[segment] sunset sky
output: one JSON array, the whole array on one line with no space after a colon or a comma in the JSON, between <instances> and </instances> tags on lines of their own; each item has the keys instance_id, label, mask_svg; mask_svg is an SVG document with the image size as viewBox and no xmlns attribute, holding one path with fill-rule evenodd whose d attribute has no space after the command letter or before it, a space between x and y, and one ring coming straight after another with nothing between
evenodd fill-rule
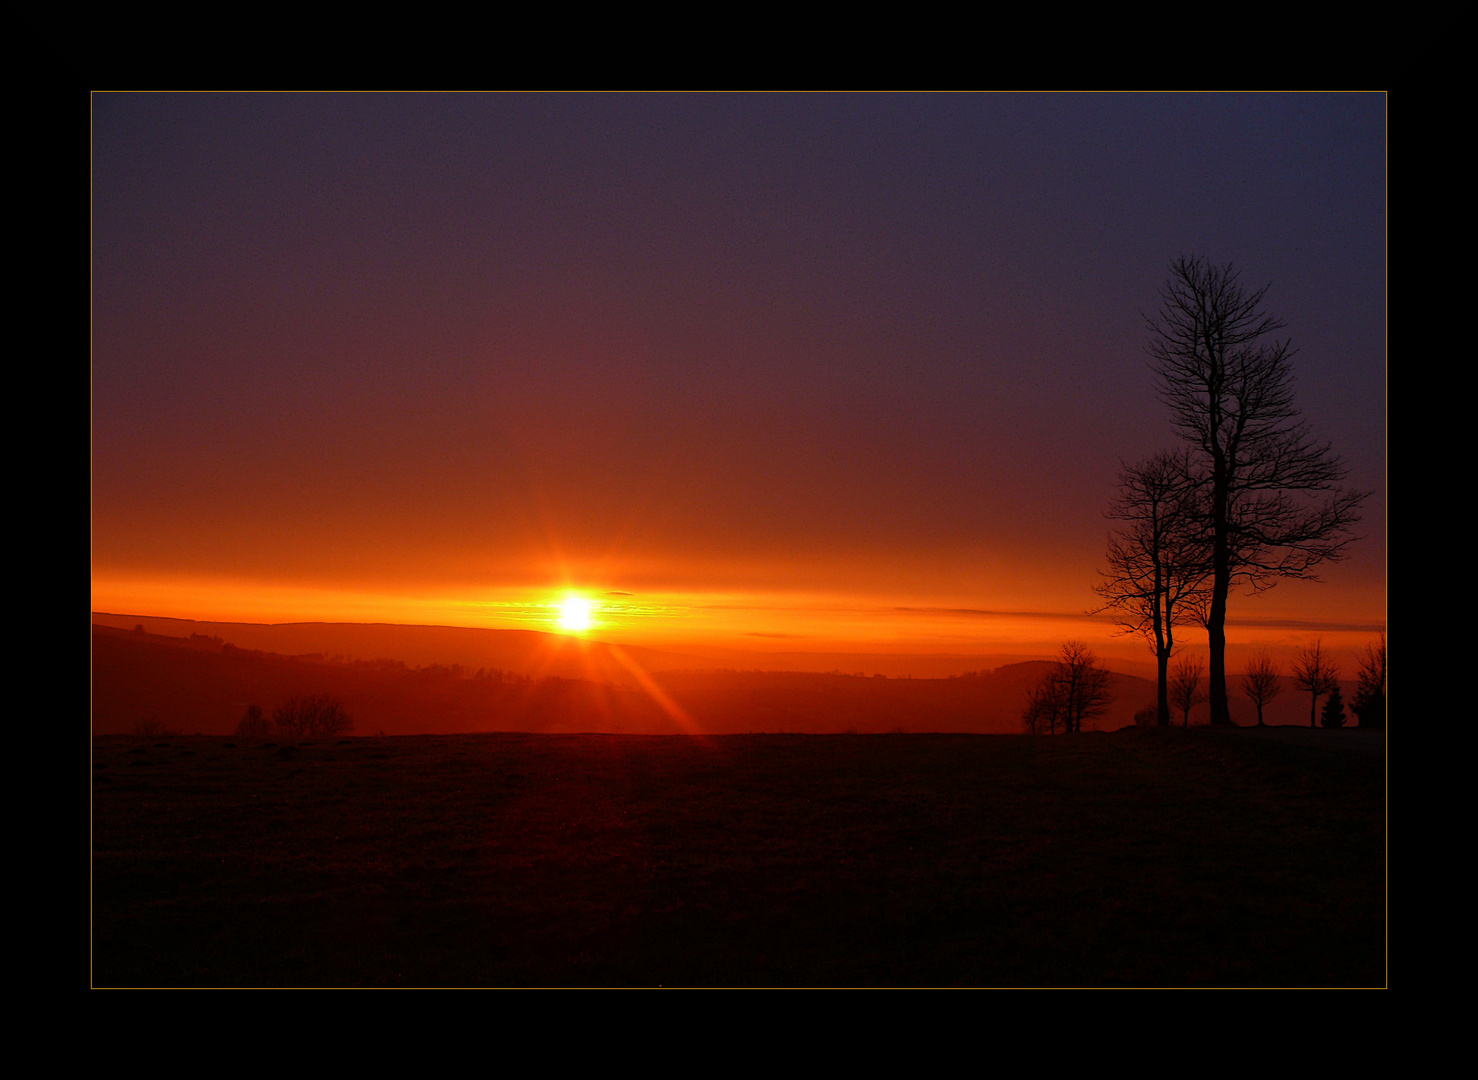
<instances>
[{"instance_id":1,"label":"sunset sky","mask_svg":"<svg viewBox=\"0 0 1478 1080\"><path fill-rule=\"evenodd\" d=\"M557 630L568 593L588 599L594 637L664 647L1034 654L1081 636L1105 654L1149 658L1144 645L1087 616L1111 523L1104 518L1120 464L1177 444L1148 365L1145 324L1175 256L1236 262L1288 325L1304 417L1349 465L1349 486L1372 491L1352 557L1306 582L1231 601L1232 646L1288 648L1318 636L1344 650L1362 646L1385 626L1385 95L94 95L92 99L92 609L233 621L381 621Z\"/></svg>"}]
</instances>

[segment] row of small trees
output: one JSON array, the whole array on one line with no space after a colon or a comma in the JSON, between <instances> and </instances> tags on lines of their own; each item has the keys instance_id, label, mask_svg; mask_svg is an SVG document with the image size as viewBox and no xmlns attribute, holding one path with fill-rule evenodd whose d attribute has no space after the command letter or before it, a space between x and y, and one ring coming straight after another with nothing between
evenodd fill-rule
<instances>
[{"instance_id":1,"label":"row of small trees","mask_svg":"<svg viewBox=\"0 0 1478 1080\"><path fill-rule=\"evenodd\" d=\"M337 699L326 695L294 696L275 709L269 721L259 706L251 704L237 726L236 735L242 737L264 737L274 734L299 737L323 737L347 733L353 728L353 722Z\"/></svg>"},{"instance_id":2,"label":"row of small trees","mask_svg":"<svg viewBox=\"0 0 1478 1080\"><path fill-rule=\"evenodd\" d=\"M1023 718L1024 729L1033 734L1081 732L1083 721L1105 713L1112 701L1109 691L1110 675L1085 643L1075 641L1064 644L1055 667L1031 690ZM1343 728L1347 719L1340 689L1338 669L1323 652L1321 640L1303 649L1290 674L1295 687L1311 695L1310 726L1314 728L1316 715L1324 728ZM1376 644L1368 646L1357 675L1357 692L1351 707L1361 728L1385 728L1386 716L1386 643L1383 635ZM1240 684L1244 694L1257 708L1257 727L1265 726L1263 708L1283 691L1283 674L1266 651L1253 655ZM1201 685L1206 665L1188 657L1177 664L1163 690L1188 727L1190 709L1208 698ZM1154 722L1159 709L1152 707L1136 715L1136 722ZM1319 697L1328 695L1322 714L1318 710Z\"/></svg>"},{"instance_id":3,"label":"row of small trees","mask_svg":"<svg viewBox=\"0 0 1478 1080\"><path fill-rule=\"evenodd\" d=\"M1347 720L1339 682L1340 671L1322 651L1322 643L1317 640L1302 651L1291 672L1293 683L1299 689L1310 694L1310 727L1314 727L1316 715L1324 728L1342 728ZM1376 644L1368 646L1358 672L1356 697L1350 705L1361 728L1384 728L1386 721L1386 643L1383 635ZM1263 726L1263 706L1281 692L1281 673L1266 652L1253 657L1243 681L1244 694L1255 703L1258 713L1258 726ZM1328 694L1322 715L1318 709L1318 699Z\"/></svg>"},{"instance_id":4,"label":"row of small trees","mask_svg":"<svg viewBox=\"0 0 1478 1080\"><path fill-rule=\"evenodd\" d=\"M1339 683L1340 671L1323 651L1321 641L1317 640L1302 650L1290 673L1293 686L1310 694L1310 727L1321 725L1327 728L1344 727L1347 719ZM1368 646L1357 675L1357 692L1351 707L1361 728L1384 728L1386 718L1386 644L1383 635L1378 643ZM1242 693L1257 707L1257 726L1264 727L1264 707L1282 692L1283 673L1267 652L1263 651L1251 656L1241 684ZM1178 664L1170 680L1171 703L1183 710L1184 723L1188 723L1189 708L1207 698L1199 689L1199 678L1205 667L1198 661L1185 660ZM1319 698L1327 695L1322 714L1318 708Z\"/></svg>"}]
</instances>

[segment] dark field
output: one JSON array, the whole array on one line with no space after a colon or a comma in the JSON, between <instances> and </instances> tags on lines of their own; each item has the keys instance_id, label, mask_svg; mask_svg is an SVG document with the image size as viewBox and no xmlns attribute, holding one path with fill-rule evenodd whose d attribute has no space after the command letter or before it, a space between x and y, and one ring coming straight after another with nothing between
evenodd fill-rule
<instances>
[{"instance_id":1,"label":"dark field","mask_svg":"<svg viewBox=\"0 0 1478 1080\"><path fill-rule=\"evenodd\" d=\"M93 985L1385 985L1385 763L1382 733L1190 729L1060 737L926 735L657 737L488 734L282 743L212 737L100 737L93 741Z\"/></svg>"}]
</instances>

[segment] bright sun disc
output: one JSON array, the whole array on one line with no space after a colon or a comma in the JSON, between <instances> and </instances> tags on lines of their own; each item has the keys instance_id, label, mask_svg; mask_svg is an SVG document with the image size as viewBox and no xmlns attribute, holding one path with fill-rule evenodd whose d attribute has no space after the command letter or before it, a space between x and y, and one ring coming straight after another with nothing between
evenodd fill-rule
<instances>
[{"instance_id":1,"label":"bright sun disc","mask_svg":"<svg viewBox=\"0 0 1478 1080\"><path fill-rule=\"evenodd\" d=\"M591 615L592 604L589 600L578 597L568 597L561 603L558 624L562 629L573 631L583 631L589 629L592 624Z\"/></svg>"}]
</instances>

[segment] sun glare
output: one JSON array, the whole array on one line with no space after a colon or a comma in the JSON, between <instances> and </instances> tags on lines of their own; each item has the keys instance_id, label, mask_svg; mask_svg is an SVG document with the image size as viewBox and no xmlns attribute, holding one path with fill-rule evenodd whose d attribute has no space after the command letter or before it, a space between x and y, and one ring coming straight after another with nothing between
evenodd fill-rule
<instances>
[{"instance_id":1,"label":"sun glare","mask_svg":"<svg viewBox=\"0 0 1478 1080\"><path fill-rule=\"evenodd\" d=\"M570 596L561 602L558 625L561 629L578 632L588 630L592 624L592 602L582 597Z\"/></svg>"}]
</instances>

